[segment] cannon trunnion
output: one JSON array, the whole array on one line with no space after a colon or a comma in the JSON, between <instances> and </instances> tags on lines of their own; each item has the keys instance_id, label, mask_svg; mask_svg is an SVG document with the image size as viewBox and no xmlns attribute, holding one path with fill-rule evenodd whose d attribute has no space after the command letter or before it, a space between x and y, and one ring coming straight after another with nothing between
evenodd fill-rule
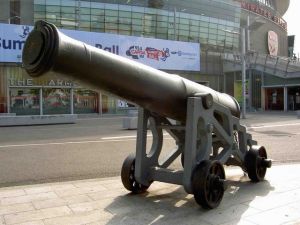
<instances>
[{"instance_id":1,"label":"cannon trunnion","mask_svg":"<svg viewBox=\"0 0 300 225\"><path fill-rule=\"evenodd\" d=\"M23 52L23 64L28 74L34 77L40 76L48 72L54 72L77 79L118 96L140 106L139 111L136 150L135 154L127 157L122 166L121 177L124 187L134 193L144 192L150 186L153 181L159 181L176 184L183 185L187 193L194 194L196 202L205 208L215 208L221 203L226 186L224 164L240 166L248 175L252 181L257 182L264 179L267 168L271 167L271 162L267 157L265 148L256 144L244 126L240 125L240 109L236 100L229 95L217 92L209 88L178 76L169 74L77 41L59 32L54 25L43 21L38 21L26 41ZM177 146L162 162L158 160L162 150L163 142L163 131L167 132L175 139ZM177 171L169 169L169 166L180 156L183 170ZM147 134L148 124L153 136L152 145L150 151L146 151Z\"/></svg>"}]
</instances>

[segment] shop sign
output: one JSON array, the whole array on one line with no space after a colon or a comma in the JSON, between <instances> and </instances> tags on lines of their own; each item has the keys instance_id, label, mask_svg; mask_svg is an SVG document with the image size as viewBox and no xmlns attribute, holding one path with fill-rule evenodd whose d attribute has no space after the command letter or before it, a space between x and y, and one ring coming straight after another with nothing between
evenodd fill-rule
<instances>
[{"instance_id":1,"label":"shop sign","mask_svg":"<svg viewBox=\"0 0 300 225\"><path fill-rule=\"evenodd\" d=\"M277 56L278 52L278 37L277 33L276 33L273 31L269 31L268 34L268 46L269 54L272 56Z\"/></svg>"},{"instance_id":2,"label":"shop sign","mask_svg":"<svg viewBox=\"0 0 300 225\"><path fill-rule=\"evenodd\" d=\"M43 83L42 85L37 82L36 80L32 79L9 79L9 85L12 86L43 86L67 87L73 87L77 86L74 82L70 81L67 81L58 79L56 80L52 79Z\"/></svg>"},{"instance_id":3,"label":"shop sign","mask_svg":"<svg viewBox=\"0 0 300 225\"><path fill-rule=\"evenodd\" d=\"M257 4L253 3L249 3L247 2L241 1L241 8L258 14L266 18L271 20L280 26L284 29L287 30L287 25L286 21L282 18L275 15L266 9Z\"/></svg>"},{"instance_id":4,"label":"shop sign","mask_svg":"<svg viewBox=\"0 0 300 225\"><path fill-rule=\"evenodd\" d=\"M175 41L129 36L105 33L101 33L60 29L61 32L73 38L93 46L130 59L150 66L159 69L169 70L200 71L200 44L196 43ZM0 62L21 62L22 52L26 39L33 28L31 26L8 24L0 24Z\"/></svg>"}]
</instances>

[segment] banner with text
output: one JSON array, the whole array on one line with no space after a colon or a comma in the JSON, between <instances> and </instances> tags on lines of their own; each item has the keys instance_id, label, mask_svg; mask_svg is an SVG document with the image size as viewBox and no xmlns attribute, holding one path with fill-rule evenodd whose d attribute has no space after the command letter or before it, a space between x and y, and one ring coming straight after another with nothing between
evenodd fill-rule
<instances>
[{"instance_id":1,"label":"banner with text","mask_svg":"<svg viewBox=\"0 0 300 225\"><path fill-rule=\"evenodd\" d=\"M112 34L60 29L61 32L73 38L93 46L136 61L148 65L157 69L173 70L200 71L200 43L195 43L174 41L158 39L129 36ZM0 24L0 62L21 62L22 55L22 51L25 41L33 27L24 25Z\"/></svg>"}]
</instances>

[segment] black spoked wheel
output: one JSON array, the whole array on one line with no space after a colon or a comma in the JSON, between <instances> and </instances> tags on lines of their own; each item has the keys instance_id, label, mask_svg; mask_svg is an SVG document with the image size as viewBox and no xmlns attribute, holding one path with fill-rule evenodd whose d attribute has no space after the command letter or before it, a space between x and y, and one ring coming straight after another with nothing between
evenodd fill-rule
<instances>
[{"instance_id":1,"label":"black spoked wheel","mask_svg":"<svg viewBox=\"0 0 300 225\"><path fill-rule=\"evenodd\" d=\"M225 189L225 172L223 167L221 163L217 161L204 160L197 165L193 171L192 176L192 185L194 197L197 203L206 209L212 209L217 207L220 203L223 197Z\"/></svg>"},{"instance_id":2,"label":"black spoked wheel","mask_svg":"<svg viewBox=\"0 0 300 225\"><path fill-rule=\"evenodd\" d=\"M135 173L135 156L132 154L131 154L124 160L121 171L121 179L124 187L128 190L135 194L137 194L145 192L149 187L150 186L146 186L139 183L135 180L134 171Z\"/></svg>"},{"instance_id":3,"label":"black spoked wheel","mask_svg":"<svg viewBox=\"0 0 300 225\"><path fill-rule=\"evenodd\" d=\"M270 168L273 162L269 159L267 159L267 154L266 150L263 146L259 146L253 145L250 150L246 153L244 163L245 163L245 167L248 174L248 177L254 182L259 182L263 180L265 176L267 168Z\"/></svg>"}]
</instances>

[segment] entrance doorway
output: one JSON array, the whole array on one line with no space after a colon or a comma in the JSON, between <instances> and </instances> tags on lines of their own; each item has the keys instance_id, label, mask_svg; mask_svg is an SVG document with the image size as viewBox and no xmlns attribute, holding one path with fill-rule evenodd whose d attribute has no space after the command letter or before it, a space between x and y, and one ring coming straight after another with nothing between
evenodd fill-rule
<instances>
[{"instance_id":1,"label":"entrance doorway","mask_svg":"<svg viewBox=\"0 0 300 225\"><path fill-rule=\"evenodd\" d=\"M300 110L300 87L289 87L288 90L288 110L293 110L291 111Z\"/></svg>"},{"instance_id":2,"label":"entrance doorway","mask_svg":"<svg viewBox=\"0 0 300 225\"><path fill-rule=\"evenodd\" d=\"M265 90L265 94L266 98L265 101L266 110L284 110L284 89L282 88L266 88Z\"/></svg>"}]
</instances>

